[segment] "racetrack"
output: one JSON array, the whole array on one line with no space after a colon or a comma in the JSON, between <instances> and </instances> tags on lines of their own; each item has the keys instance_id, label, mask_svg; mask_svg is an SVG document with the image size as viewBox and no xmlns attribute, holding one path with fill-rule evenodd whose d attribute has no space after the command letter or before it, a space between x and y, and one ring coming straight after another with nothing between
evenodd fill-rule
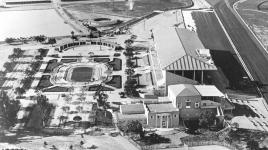
<instances>
[{"instance_id":1,"label":"racetrack","mask_svg":"<svg viewBox=\"0 0 268 150\"><path fill-rule=\"evenodd\" d=\"M233 13L229 10L225 2L223 1L220 2L214 6L214 8L228 33L238 51L253 77L256 81L258 81L263 84L267 84L268 82L268 54L259 46L253 41L243 26L237 19ZM263 90L268 91L268 87L263 87ZM268 96L268 94L265 94L265 96Z\"/></svg>"}]
</instances>

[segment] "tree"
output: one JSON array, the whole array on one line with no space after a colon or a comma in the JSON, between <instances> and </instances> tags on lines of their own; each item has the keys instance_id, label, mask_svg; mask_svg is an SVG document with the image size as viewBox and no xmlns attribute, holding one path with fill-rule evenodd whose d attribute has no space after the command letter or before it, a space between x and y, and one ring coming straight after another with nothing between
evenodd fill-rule
<instances>
[{"instance_id":1,"label":"tree","mask_svg":"<svg viewBox=\"0 0 268 150\"><path fill-rule=\"evenodd\" d=\"M253 140L249 140L247 143L246 149L247 148L250 150L259 150L259 143L257 141Z\"/></svg>"},{"instance_id":2,"label":"tree","mask_svg":"<svg viewBox=\"0 0 268 150\"><path fill-rule=\"evenodd\" d=\"M9 72L13 71L14 65L10 62L6 62L6 64L5 62L3 66L7 72Z\"/></svg>"},{"instance_id":3,"label":"tree","mask_svg":"<svg viewBox=\"0 0 268 150\"><path fill-rule=\"evenodd\" d=\"M38 95L36 98L37 104L37 106L39 106L41 110L41 115L43 123L47 122L48 118L49 120L49 115L51 110L53 106L52 104L48 102L48 98L46 96L42 95Z\"/></svg>"},{"instance_id":4,"label":"tree","mask_svg":"<svg viewBox=\"0 0 268 150\"><path fill-rule=\"evenodd\" d=\"M6 37L5 42L9 44L14 42L16 40L13 38L7 38Z\"/></svg>"},{"instance_id":5,"label":"tree","mask_svg":"<svg viewBox=\"0 0 268 150\"><path fill-rule=\"evenodd\" d=\"M8 128L12 126L14 126L17 121L17 114L20 108L20 102L15 100L10 100L5 91L1 91L0 94L0 126L7 129Z\"/></svg>"},{"instance_id":6,"label":"tree","mask_svg":"<svg viewBox=\"0 0 268 150\"><path fill-rule=\"evenodd\" d=\"M52 45L56 43L56 39L54 38L49 38L48 40L48 44L52 44L50 45L54 46Z\"/></svg>"},{"instance_id":7,"label":"tree","mask_svg":"<svg viewBox=\"0 0 268 150\"><path fill-rule=\"evenodd\" d=\"M18 87L15 89L15 93L19 95L20 96L24 94L26 92L24 88Z\"/></svg>"},{"instance_id":8,"label":"tree","mask_svg":"<svg viewBox=\"0 0 268 150\"><path fill-rule=\"evenodd\" d=\"M199 121L199 125L204 128L208 128L214 124L215 124L216 117L215 113L208 111L201 113Z\"/></svg>"},{"instance_id":9,"label":"tree","mask_svg":"<svg viewBox=\"0 0 268 150\"><path fill-rule=\"evenodd\" d=\"M34 40L38 42L43 42L47 39L46 38L44 35L40 35L38 36L34 36Z\"/></svg>"},{"instance_id":10,"label":"tree","mask_svg":"<svg viewBox=\"0 0 268 150\"><path fill-rule=\"evenodd\" d=\"M135 120L137 121L132 121L128 122L126 128L125 132L132 132L140 135L140 137L143 137L144 135L144 133L142 125L139 121Z\"/></svg>"},{"instance_id":11,"label":"tree","mask_svg":"<svg viewBox=\"0 0 268 150\"><path fill-rule=\"evenodd\" d=\"M127 59L126 64L127 67L129 68L133 68L134 66L134 62L131 61L131 59Z\"/></svg>"},{"instance_id":12,"label":"tree","mask_svg":"<svg viewBox=\"0 0 268 150\"><path fill-rule=\"evenodd\" d=\"M98 92L100 93L96 93L94 96L94 99L96 99L98 104L98 106L103 106L104 109L108 108L107 107L107 103L106 103L108 99L108 94L106 94L103 92Z\"/></svg>"},{"instance_id":13,"label":"tree","mask_svg":"<svg viewBox=\"0 0 268 150\"><path fill-rule=\"evenodd\" d=\"M128 76L132 76L135 72L134 69L130 68L131 69L126 69L125 72Z\"/></svg>"}]
</instances>

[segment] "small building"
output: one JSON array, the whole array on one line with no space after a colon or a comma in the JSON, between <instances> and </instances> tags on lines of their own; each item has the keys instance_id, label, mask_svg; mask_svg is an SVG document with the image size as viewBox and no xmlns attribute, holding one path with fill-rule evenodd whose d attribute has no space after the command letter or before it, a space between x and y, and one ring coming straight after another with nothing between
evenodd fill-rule
<instances>
[{"instance_id":1,"label":"small building","mask_svg":"<svg viewBox=\"0 0 268 150\"><path fill-rule=\"evenodd\" d=\"M117 117L116 124L117 122L119 126L126 125L128 122L133 121L138 121L144 125L142 126L146 126L147 124L147 119L145 113L145 109L143 104L128 104L126 105L121 105L120 108L120 113L116 113Z\"/></svg>"},{"instance_id":2,"label":"small building","mask_svg":"<svg viewBox=\"0 0 268 150\"><path fill-rule=\"evenodd\" d=\"M222 104L226 103L226 100L224 94L217 89L214 85L200 85L182 84L178 84L176 85L170 85L168 88L168 97L172 102L173 106L179 108L180 112L180 117L184 120L194 119L199 118L201 113L205 111L209 111L214 113L219 117L223 117L225 112L221 109L228 109Z\"/></svg>"},{"instance_id":3,"label":"small building","mask_svg":"<svg viewBox=\"0 0 268 150\"><path fill-rule=\"evenodd\" d=\"M160 128L174 128L179 127L179 109L175 108L171 103L167 104L150 104L146 105L146 111L145 113L147 117L147 124L149 127Z\"/></svg>"}]
</instances>

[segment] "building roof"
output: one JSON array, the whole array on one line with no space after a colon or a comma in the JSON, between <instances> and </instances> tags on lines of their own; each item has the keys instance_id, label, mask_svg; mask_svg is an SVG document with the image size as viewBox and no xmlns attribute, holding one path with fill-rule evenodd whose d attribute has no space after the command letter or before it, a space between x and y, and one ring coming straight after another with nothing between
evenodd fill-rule
<instances>
[{"instance_id":1,"label":"building roof","mask_svg":"<svg viewBox=\"0 0 268 150\"><path fill-rule=\"evenodd\" d=\"M194 86L200 94L201 96L208 97L224 97L224 94L220 91L213 85L194 85Z\"/></svg>"},{"instance_id":2,"label":"building roof","mask_svg":"<svg viewBox=\"0 0 268 150\"><path fill-rule=\"evenodd\" d=\"M158 54L159 59L162 69L169 70L217 70L216 66L210 63L205 59L201 57L199 57L196 51L198 49L204 49L204 47L201 41L199 40L198 36L195 32L187 30L187 29L171 27L167 27L163 28L160 28L153 30L155 44L155 48Z\"/></svg>"},{"instance_id":3,"label":"building roof","mask_svg":"<svg viewBox=\"0 0 268 150\"><path fill-rule=\"evenodd\" d=\"M205 97L224 97L224 94L220 91L213 85L201 85L183 84L177 84L175 85L169 85L168 87L168 91L171 92L177 96L194 96L199 95Z\"/></svg>"},{"instance_id":4,"label":"building roof","mask_svg":"<svg viewBox=\"0 0 268 150\"><path fill-rule=\"evenodd\" d=\"M169 112L178 111L178 109L174 107L171 103L167 104L148 104L147 107L149 112L157 112L155 113Z\"/></svg>"},{"instance_id":5,"label":"building roof","mask_svg":"<svg viewBox=\"0 0 268 150\"><path fill-rule=\"evenodd\" d=\"M126 115L119 113L117 113L117 114L119 121L122 120L130 120L134 119L132 120L137 119L146 119L146 115L144 114L134 114Z\"/></svg>"},{"instance_id":6,"label":"building roof","mask_svg":"<svg viewBox=\"0 0 268 150\"><path fill-rule=\"evenodd\" d=\"M144 114L145 112L144 105L142 104L128 104L126 105L122 105L120 106L120 110L122 114Z\"/></svg>"},{"instance_id":7,"label":"building roof","mask_svg":"<svg viewBox=\"0 0 268 150\"><path fill-rule=\"evenodd\" d=\"M174 95L179 96L193 96L200 95L199 93L192 84L175 84L177 85L172 85L168 86L168 91L173 93Z\"/></svg>"}]
</instances>

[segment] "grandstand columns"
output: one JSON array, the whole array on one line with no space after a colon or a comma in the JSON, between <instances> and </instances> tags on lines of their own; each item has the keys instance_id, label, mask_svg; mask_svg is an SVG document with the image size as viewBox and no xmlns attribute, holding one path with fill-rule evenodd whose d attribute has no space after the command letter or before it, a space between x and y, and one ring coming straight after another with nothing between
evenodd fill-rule
<instances>
[{"instance_id":1,"label":"grandstand columns","mask_svg":"<svg viewBox=\"0 0 268 150\"><path fill-rule=\"evenodd\" d=\"M196 76L195 74L195 70L193 70L193 80L195 80Z\"/></svg>"},{"instance_id":2,"label":"grandstand columns","mask_svg":"<svg viewBox=\"0 0 268 150\"><path fill-rule=\"evenodd\" d=\"M203 84L203 70L201 70L201 84Z\"/></svg>"}]
</instances>

